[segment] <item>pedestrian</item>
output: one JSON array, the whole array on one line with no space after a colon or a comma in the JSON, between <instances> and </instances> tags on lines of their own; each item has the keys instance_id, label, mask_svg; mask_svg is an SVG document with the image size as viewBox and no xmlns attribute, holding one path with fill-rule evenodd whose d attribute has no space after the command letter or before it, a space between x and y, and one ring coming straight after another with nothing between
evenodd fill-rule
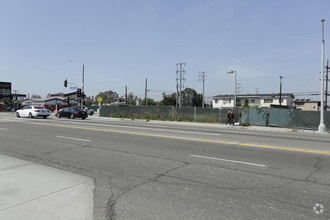
<instances>
[{"instance_id":1,"label":"pedestrian","mask_svg":"<svg viewBox=\"0 0 330 220\"><path fill-rule=\"evenodd\" d=\"M270 115L268 111L266 114L266 125L268 128L269 124Z\"/></svg>"},{"instance_id":2,"label":"pedestrian","mask_svg":"<svg viewBox=\"0 0 330 220\"><path fill-rule=\"evenodd\" d=\"M234 112L232 111L230 111L230 123L233 127L234 126L235 122Z\"/></svg>"},{"instance_id":3,"label":"pedestrian","mask_svg":"<svg viewBox=\"0 0 330 220\"><path fill-rule=\"evenodd\" d=\"M228 111L227 116L227 120L226 125L229 124L231 125L231 111Z\"/></svg>"}]
</instances>

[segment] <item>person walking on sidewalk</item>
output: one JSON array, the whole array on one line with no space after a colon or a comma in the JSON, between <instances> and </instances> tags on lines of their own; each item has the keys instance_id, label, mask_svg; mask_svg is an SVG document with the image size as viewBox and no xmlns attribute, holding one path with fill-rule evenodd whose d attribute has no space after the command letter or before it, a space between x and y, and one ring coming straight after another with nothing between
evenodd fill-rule
<instances>
[{"instance_id":1,"label":"person walking on sidewalk","mask_svg":"<svg viewBox=\"0 0 330 220\"><path fill-rule=\"evenodd\" d=\"M226 125L229 124L231 125L231 111L228 111L227 116L227 120Z\"/></svg>"},{"instance_id":2,"label":"person walking on sidewalk","mask_svg":"<svg viewBox=\"0 0 330 220\"><path fill-rule=\"evenodd\" d=\"M230 121L230 125L234 126L235 122L235 118L233 110L232 112L231 110L229 115Z\"/></svg>"},{"instance_id":3,"label":"person walking on sidewalk","mask_svg":"<svg viewBox=\"0 0 330 220\"><path fill-rule=\"evenodd\" d=\"M234 112L232 111L228 111L227 116L227 121L226 126L228 124L234 126L235 121L234 118Z\"/></svg>"}]
</instances>

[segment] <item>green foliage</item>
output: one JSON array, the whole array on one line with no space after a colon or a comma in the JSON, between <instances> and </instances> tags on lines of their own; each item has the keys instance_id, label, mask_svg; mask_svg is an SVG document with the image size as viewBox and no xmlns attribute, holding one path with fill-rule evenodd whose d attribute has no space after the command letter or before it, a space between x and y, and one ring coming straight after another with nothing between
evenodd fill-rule
<instances>
[{"instance_id":1,"label":"green foliage","mask_svg":"<svg viewBox=\"0 0 330 220\"><path fill-rule=\"evenodd\" d=\"M250 123L248 122L243 122L242 121L241 126L250 126Z\"/></svg>"},{"instance_id":2,"label":"green foliage","mask_svg":"<svg viewBox=\"0 0 330 220\"><path fill-rule=\"evenodd\" d=\"M176 95L177 94L173 93L170 95L166 95L164 92L163 95L163 99L164 100L160 101L160 105L165 106L176 106Z\"/></svg>"},{"instance_id":3,"label":"green foliage","mask_svg":"<svg viewBox=\"0 0 330 220\"><path fill-rule=\"evenodd\" d=\"M100 92L96 97L96 101L98 97L101 97L103 99L102 103L111 103L117 101L119 99L119 95L115 92L111 90L103 92Z\"/></svg>"},{"instance_id":4,"label":"green foliage","mask_svg":"<svg viewBox=\"0 0 330 220\"><path fill-rule=\"evenodd\" d=\"M155 99L147 98L147 105L150 106L154 106L158 104L158 103L153 100ZM144 98L141 103L141 105L145 105L146 101Z\"/></svg>"},{"instance_id":5,"label":"green foliage","mask_svg":"<svg viewBox=\"0 0 330 220\"><path fill-rule=\"evenodd\" d=\"M142 100L136 96L132 93L128 93L127 98L127 103L130 105L136 105L137 103L137 101Z\"/></svg>"},{"instance_id":6,"label":"green foliage","mask_svg":"<svg viewBox=\"0 0 330 220\"><path fill-rule=\"evenodd\" d=\"M93 103L93 99L90 97L86 97L84 100L84 105L87 106L91 106Z\"/></svg>"},{"instance_id":7,"label":"green foliage","mask_svg":"<svg viewBox=\"0 0 330 220\"><path fill-rule=\"evenodd\" d=\"M194 89L190 88L187 88L181 92L182 100L182 105L188 107L201 107L202 105L202 95L197 93Z\"/></svg>"}]
</instances>

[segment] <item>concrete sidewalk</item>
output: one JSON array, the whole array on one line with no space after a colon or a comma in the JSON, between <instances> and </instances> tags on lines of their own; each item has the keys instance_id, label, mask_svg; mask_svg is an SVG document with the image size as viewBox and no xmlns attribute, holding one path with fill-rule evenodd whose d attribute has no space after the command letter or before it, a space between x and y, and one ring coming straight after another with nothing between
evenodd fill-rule
<instances>
[{"instance_id":1,"label":"concrete sidewalk","mask_svg":"<svg viewBox=\"0 0 330 220\"><path fill-rule=\"evenodd\" d=\"M0 154L0 219L13 220L21 219L30 220L49 220L53 219L70 220L87 220L92 219L93 213L93 196L94 184L92 179L87 177L65 171L18 159Z\"/></svg>"}]
</instances>

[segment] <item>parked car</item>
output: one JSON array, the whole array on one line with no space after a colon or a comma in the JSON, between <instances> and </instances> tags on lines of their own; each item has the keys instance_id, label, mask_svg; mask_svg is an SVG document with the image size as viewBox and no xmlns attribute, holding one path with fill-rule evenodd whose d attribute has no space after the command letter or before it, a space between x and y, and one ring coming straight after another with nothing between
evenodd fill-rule
<instances>
[{"instance_id":1,"label":"parked car","mask_svg":"<svg viewBox=\"0 0 330 220\"><path fill-rule=\"evenodd\" d=\"M26 106L21 109L18 109L16 112L16 116L19 117L30 117L28 118L41 117L46 118L50 115L50 111L47 109L41 106Z\"/></svg>"},{"instance_id":2,"label":"parked car","mask_svg":"<svg viewBox=\"0 0 330 220\"><path fill-rule=\"evenodd\" d=\"M67 108L61 109L58 113L57 111L56 117L60 118L63 117L67 117L71 119L78 118L84 119L88 117L88 116L87 112L80 108L72 107Z\"/></svg>"},{"instance_id":3,"label":"parked car","mask_svg":"<svg viewBox=\"0 0 330 220\"><path fill-rule=\"evenodd\" d=\"M94 110L92 109L88 109L87 111L88 115L93 115L94 114Z\"/></svg>"},{"instance_id":4,"label":"parked car","mask_svg":"<svg viewBox=\"0 0 330 220\"><path fill-rule=\"evenodd\" d=\"M5 106L4 111L10 112L13 111L12 107L8 107L10 106L6 107Z\"/></svg>"}]
</instances>

